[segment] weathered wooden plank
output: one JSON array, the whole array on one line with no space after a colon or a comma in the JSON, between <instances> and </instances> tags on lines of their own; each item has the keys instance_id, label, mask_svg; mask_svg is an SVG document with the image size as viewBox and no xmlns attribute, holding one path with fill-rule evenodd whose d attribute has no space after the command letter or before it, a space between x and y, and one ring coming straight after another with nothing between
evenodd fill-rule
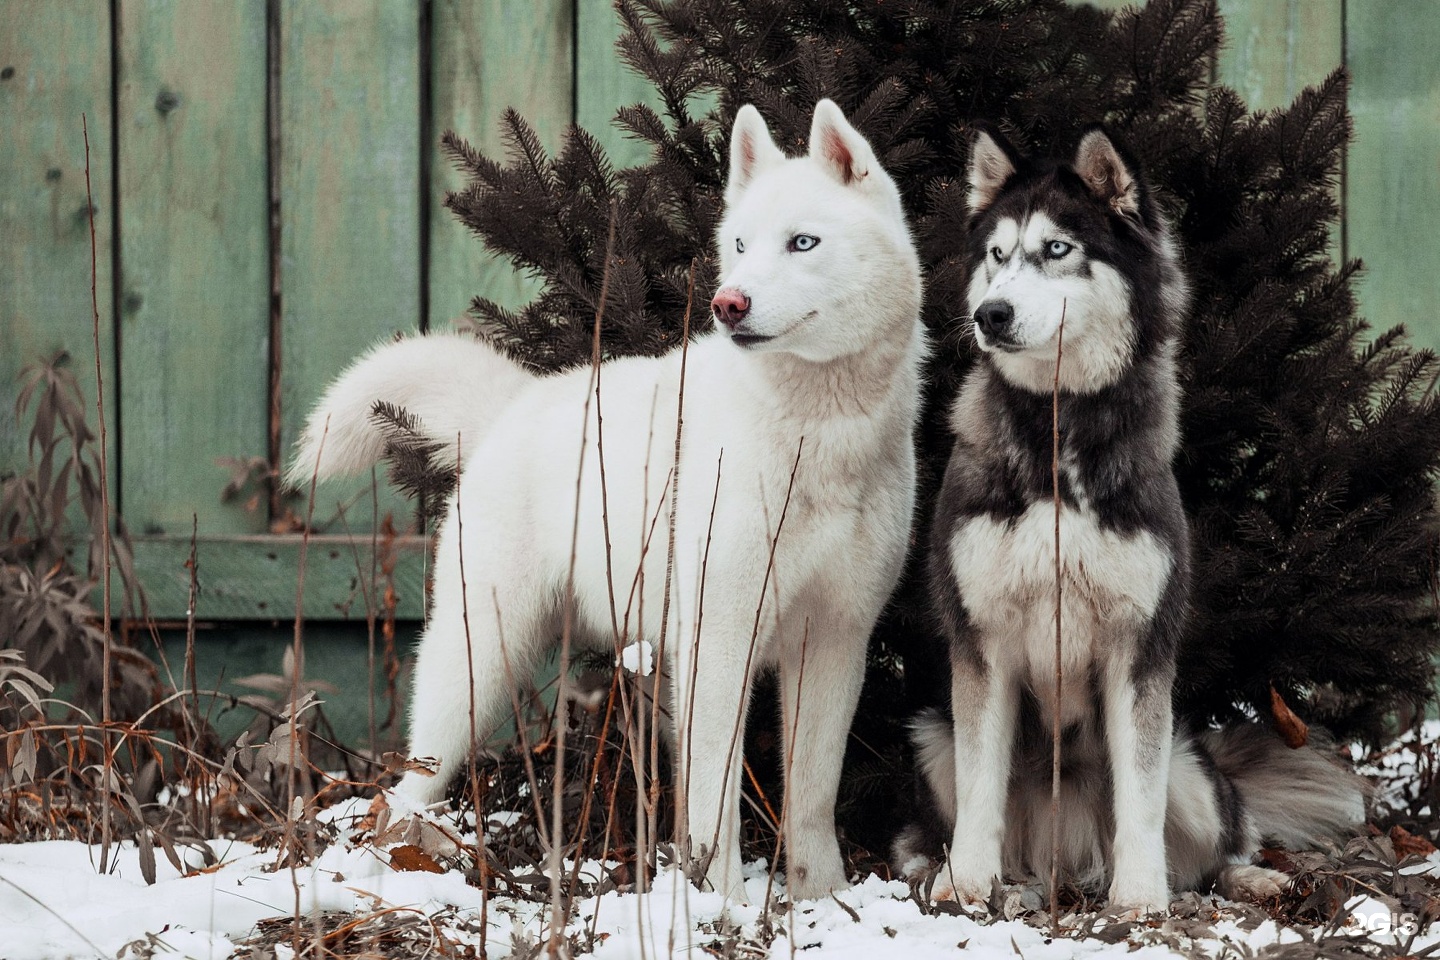
<instances>
[{"instance_id":1,"label":"weathered wooden plank","mask_svg":"<svg viewBox=\"0 0 1440 960\"><path fill-rule=\"evenodd\" d=\"M1226 42L1218 62L1218 79L1238 91L1252 109L1267 109L1287 105L1307 86L1317 82L1342 63L1342 0L1218 0L1218 7L1224 22ZM1073 0L1113 11L1137 5L1136 0Z\"/></svg>"},{"instance_id":2,"label":"weathered wooden plank","mask_svg":"<svg viewBox=\"0 0 1440 960\"><path fill-rule=\"evenodd\" d=\"M196 544L198 580L201 588L196 607L196 618L207 620L293 619L301 550L306 556L302 609L307 620L365 620L368 592L377 612L382 608L385 577L377 573L379 591L371 590L372 544L370 536L312 536L306 548L299 537L258 536L200 537ZM150 614L158 621L184 620L188 605L190 540L182 537L136 537L133 544L136 572L145 586ZM393 582L397 597L397 618L420 619L424 614L424 570L428 547L424 537L406 536L393 540L396 562ZM383 540L379 547L382 559L387 554Z\"/></svg>"},{"instance_id":3,"label":"weathered wooden plank","mask_svg":"<svg viewBox=\"0 0 1440 960\"><path fill-rule=\"evenodd\" d=\"M1252 111L1286 107L1308 86L1316 85L1343 63L1343 0L1220 0L1219 9L1224 19L1225 44L1218 62L1218 79L1238 91ZM1329 252L1336 262L1343 257L1341 223L1333 224Z\"/></svg>"},{"instance_id":4,"label":"weathered wooden plank","mask_svg":"<svg viewBox=\"0 0 1440 960\"><path fill-rule=\"evenodd\" d=\"M420 323L419 16L416 5L378 0L284 0L280 6L280 167L282 314L280 338L280 413L282 448L288 453L311 407L328 381L366 347L399 331L416 329ZM369 522L367 482L325 484L318 490L316 518L331 517L338 504L356 500L368 508L351 512L352 529ZM402 497L383 495L381 513L392 512L402 528L413 520L413 510Z\"/></svg>"},{"instance_id":5,"label":"weathered wooden plank","mask_svg":"<svg viewBox=\"0 0 1440 960\"><path fill-rule=\"evenodd\" d=\"M466 312L472 298L479 294L507 306L521 306L538 291L539 283L516 270L508 260L495 258L443 205L444 192L464 187L464 181L438 149L438 137L446 130L454 130L492 157L504 156L499 119L506 108L513 107L534 127L548 150L557 150L563 129L572 121L573 63L573 12L571 0L493 0L482 4L459 0L436 0L431 7L431 126L434 142L424 145L430 154L429 255L429 325L439 329Z\"/></svg>"},{"instance_id":6,"label":"weathered wooden plank","mask_svg":"<svg viewBox=\"0 0 1440 960\"><path fill-rule=\"evenodd\" d=\"M377 744L369 744L371 703L365 693L367 684L373 684L376 726L383 722L387 713L383 662L376 662L373 675L368 662L367 633L364 623L329 622L307 624L303 635L304 679L329 684L334 690L322 688L317 694L327 720L341 743L352 747L369 746L379 751L405 749L403 710L389 731L377 730ZM237 737L250 723L254 714L244 706L232 710L232 697L257 694L257 689L237 681L259 674L281 675L286 652L294 636L290 624L200 625L196 632L195 652L196 680L200 690L199 713L209 717L222 739ZM166 657L180 684L187 649L184 630L161 630ZM397 626L396 647L401 657L408 659L419 625L408 621ZM409 698L408 685L396 691L402 706ZM227 694L213 699L207 693L215 689Z\"/></svg>"},{"instance_id":7,"label":"weathered wooden plank","mask_svg":"<svg viewBox=\"0 0 1440 960\"><path fill-rule=\"evenodd\" d=\"M1219 60L1219 80L1235 89L1253 110L1288 106L1305 87L1318 83L1343 62L1343 0L1220 0L1219 7L1225 26L1226 43Z\"/></svg>"},{"instance_id":8,"label":"weathered wooden plank","mask_svg":"<svg viewBox=\"0 0 1440 960\"><path fill-rule=\"evenodd\" d=\"M577 38L575 107L576 123L597 137L616 167L634 166L649 160L648 147L627 137L612 123L618 107L644 102L661 111L661 102L657 93L647 81L633 72L620 58L615 44L625 30L610 0L579 0L576 6L576 30Z\"/></svg>"},{"instance_id":9,"label":"weathered wooden plank","mask_svg":"<svg viewBox=\"0 0 1440 960\"><path fill-rule=\"evenodd\" d=\"M1353 77L1350 102L1356 129L1346 169L1347 255L1362 258L1367 268L1358 285L1363 314L1378 330L1404 323L1422 344L1440 348L1440 284L1436 283L1436 265L1440 263L1440 236L1434 225L1440 221L1440 56L1440 11L1431 0L1350 0L1346 7L1347 63Z\"/></svg>"},{"instance_id":10,"label":"weathered wooden plank","mask_svg":"<svg viewBox=\"0 0 1440 960\"><path fill-rule=\"evenodd\" d=\"M267 512L221 502L219 493L229 474L215 462L220 457L264 457L267 449L269 293L266 139L266 16L264 4L178 4L168 0L130 0L120 5L119 182L123 202L120 401L125 443L121 480L126 520L135 532L189 534L193 512L205 533L265 531Z\"/></svg>"},{"instance_id":11,"label":"weathered wooden plank","mask_svg":"<svg viewBox=\"0 0 1440 960\"><path fill-rule=\"evenodd\" d=\"M18 426L13 415L23 366L63 350L68 351L96 425L91 282L91 238L87 213L83 113L88 121L97 249L97 287L112 486L116 444L111 241L114 231L111 172L110 46L111 26L107 4L68 5L42 0L6 0L0 19L0 231L0 474L25 464L28 425Z\"/></svg>"}]
</instances>

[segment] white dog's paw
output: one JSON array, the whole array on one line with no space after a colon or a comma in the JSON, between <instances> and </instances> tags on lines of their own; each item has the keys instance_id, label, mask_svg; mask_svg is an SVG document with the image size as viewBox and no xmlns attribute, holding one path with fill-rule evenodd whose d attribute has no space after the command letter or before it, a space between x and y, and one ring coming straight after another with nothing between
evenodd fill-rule
<instances>
[{"instance_id":1,"label":"white dog's paw","mask_svg":"<svg viewBox=\"0 0 1440 960\"><path fill-rule=\"evenodd\" d=\"M1265 867L1255 865L1241 864L1227 867L1219 872L1215 885L1216 891L1222 896L1229 900L1257 902L1278 897L1289 887L1290 877L1285 873Z\"/></svg>"},{"instance_id":2,"label":"white dog's paw","mask_svg":"<svg viewBox=\"0 0 1440 960\"><path fill-rule=\"evenodd\" d=\"M845 889L850 885L842 870L838 865L828 869L821 869L813 866L801 865L787 865L786 880L787 892L792 900L811 900L823 898L835 891Z\"/></svg>"},{"instance_id":3,"label":"white dog's paw","mask_svg":"<svg viewBox=\"0 0 1440 960\"><path fill-rule=\"evenodd\" d=\"M932 901L954 901L963 904L982 904L987 902L994 887L997 874L980 871L953 871L942 863L936 878L936 883L932 893Z\"/></svg>"}]
</instances>

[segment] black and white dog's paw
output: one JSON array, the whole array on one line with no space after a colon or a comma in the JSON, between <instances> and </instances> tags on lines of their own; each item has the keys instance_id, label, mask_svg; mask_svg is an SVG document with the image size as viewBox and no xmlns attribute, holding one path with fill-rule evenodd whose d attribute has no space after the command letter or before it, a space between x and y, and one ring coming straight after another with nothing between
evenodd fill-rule
<instances>
[{"instance_id":1,"label":"black and white dog's paw","mask_svg":"<svg viewBox=\"0 0 1440 960\"><path fill-rule=\"evenodd\" d=\"M1285 873L1269 868L1256 865L1239 864L1226 867L1220 871L1215 884L1216 892L1227 899L1236 901L1257 902L1278 897L1289 887L1290 877Z\"/></svg>"}]
</instances>

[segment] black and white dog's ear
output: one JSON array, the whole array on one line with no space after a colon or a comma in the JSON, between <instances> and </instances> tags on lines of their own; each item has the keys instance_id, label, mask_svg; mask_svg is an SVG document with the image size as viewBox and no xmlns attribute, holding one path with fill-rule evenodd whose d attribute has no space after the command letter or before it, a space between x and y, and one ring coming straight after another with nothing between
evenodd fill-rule
<instances>
[{"instance_id":1,"label":"black and white dog's ear","mask_svg":"<svg viewBox=\"0 0 1440 960\"><path fill-rule=\"evenodd\" d=\"M1083 135L1078 146L1073 166L1092 195L1116 213L1134 220L1140 220L1144 198L1142 182L1135 168L1103 128L1094 127Z\"/></svg>"},{"instance_id":2,"label":"black and white dog's ear","mask_svg":"<svg viewBox=\"0 0 1440 960\"><path fill-rule=\"evenodd\" d=\"M729 176L725 193L726 202L733 204L760 172L784 159L784 155L776 145L764 120L753 105L746 104L738 111L732 130L730 145L730 161Z\"/></svg>"},{"instance_id":3,"label":"black and white dog's ear","mask_svg":"<svg viewBox=\"0 0 1440 960\"><path fill-rule=\"evenodd\" d=\"M968 172L969 190L967 201L971 215L980 214L992 204L1008 180L1018 170L1019 154L999 130L988 124L977 122L971 148Z\"/></svg>"},{"instance_id":4,"label":"black and white dog's ear","mask_svg":"<svg viewBox=\"0 0 1440 960\"><path fill-rule=\"evenodd\" d=\"M848 121L839 107L832 100L822 99L816 104L809 141L809 155L820 162L841 184L848 185L863 182L878 162L868 142Z\"/></svg>"}]
</instances>

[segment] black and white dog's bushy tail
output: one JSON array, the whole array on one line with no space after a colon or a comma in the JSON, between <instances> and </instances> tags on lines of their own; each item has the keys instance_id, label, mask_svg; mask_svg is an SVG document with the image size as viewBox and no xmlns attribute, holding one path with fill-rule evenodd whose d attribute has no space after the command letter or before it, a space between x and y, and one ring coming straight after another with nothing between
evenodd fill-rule
<instances>
[{"instance_id":1,"label":"black and white dog's bushy tail","mask_svg":"<svg viewBox=\"0 0 1440 960\"><path fill-rule=\"evenodd\" d=\"M1324 848L1353 835L1364 819L1371 786L1333 754L1330 744L1317 736L1309 746L1293 750L1271 731L1257 724L1241 724L1193 735L1177 733L1172 751L1166 831L1167 861L1173 890L1204 889L1213 884L1222 895L1240 900L1272 896L1285 887L1286 876L1250 863L1263 846L1272 845L1294 850ZM953 730L948 715L932 710L921 713L911 725L912 739L924 784L917 819L898 834L892 850L894 869L902 875L913 875L941 859L953 833L956 783ZM1104 884L1113 827L1109 816L1110 800L1103 770L1077 757L1062 787L1062 871L1081 886L1098 887ZM1006 872L1044 876L1048 871L1049 831L1048 762L1031 771L1020 767L1012 774L1005 849Z\"/></svg>"},{"instance_id":2,"label":"black and white dog's bushy tail","mask_svg":"<svg viewBox=\"0 0 1440 960\"><path fill-rule=\"evenodd\" d=\"M1277 845L1290 850L1316 849L1353 833L1365 818L1370 789L1368 782L1333 758L1332 744L1322 738L1300 749L1289 748L1276 734L1257 724L1242 724L1202 732L1195 739L1212 760L1219 774L1235 787L1255 842ZM1241 850L1242 856L1255 850Z\"/></svg>"},{"instance_id":3,"label":"black and white dog's bushy tail","mask_svg":"<svg viewBox=\"0 0 1440 960\"><path fill-rule=\"evenodd\" d=\"M453 467L460 444L472 450L499 414L535 376L468 333L438 333L385 342L371 349L334 380L309 416L286 473L287 484L301 489L313 475L321 480L358 473L379 462L387 447L384 432L371 420L378 402L410 415L413 425L436 443L436 463Z\"/></svg>"}]
</instances>

